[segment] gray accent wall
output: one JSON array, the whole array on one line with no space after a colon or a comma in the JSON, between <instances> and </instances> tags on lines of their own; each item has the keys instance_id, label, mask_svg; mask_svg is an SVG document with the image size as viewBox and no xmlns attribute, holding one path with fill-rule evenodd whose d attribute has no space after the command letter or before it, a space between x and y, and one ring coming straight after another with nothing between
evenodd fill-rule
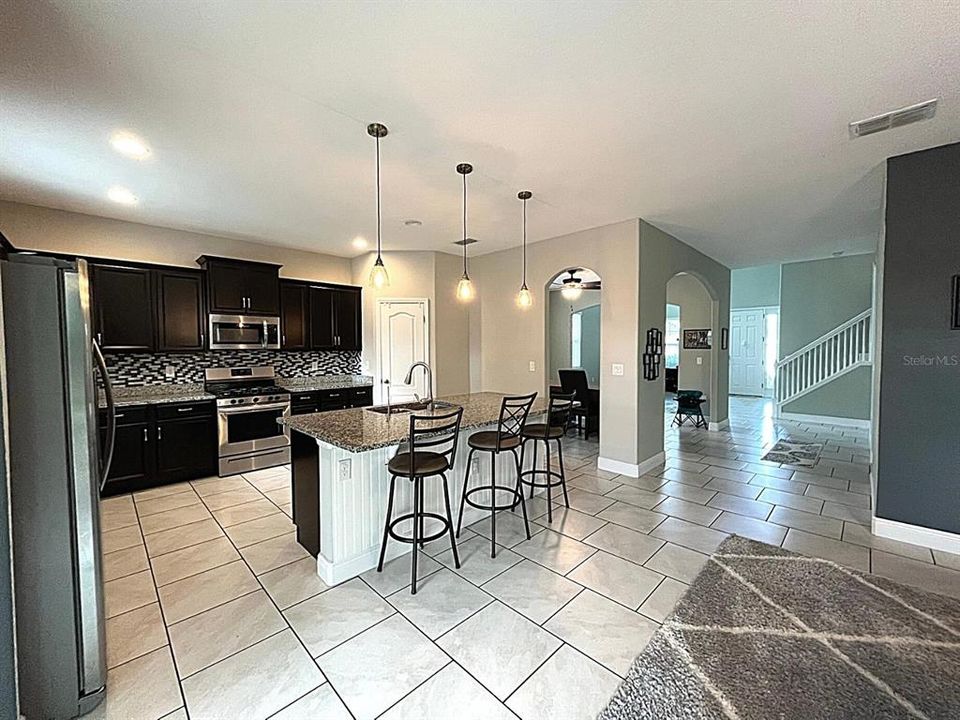
<instances>
[{"instance_id":1,"label":"gray accent wall","mask_svg":"<svg viewBox=\"0 0 960 720\"><path fill-rule=\"evenodd\" d=\"M960 533L960 330L950 330L949 292L951 276L960 273L960 143L889 159L887 166L887 185L882 307L882 346L879 399L879 438L875 471L877 482L876 516L951 533Z\"/></svg>"},{"instance_id":2,"label":"gray accent wall","mask_svg":"<svg viewBox=\"0 0 960 720\"><path fill-rule=\"evenodd\" d=\"M766 307L779 305L780 299L780 274L781 268L779 264L775 264L747 268L735 269L731 271L731 309Z\"/></svg>"},{"instance_id":3,"label":"gray accent wall","mask_svg":"<svg viewBox=\"0 0 960 720\"><path fill-rule=\"evenodd\" d=\"M872 306L873 253L786 264L781 265L780 296L780 340L779 355L782 359ZM784 405L785 412L869 420L871 410L871 372L869 368L860 368L803 397Z\"/></svg>"},{"instance_id":4,"label":"gray accent wall","mask_svg":"<svg viewBox=\"0 0 960 720\"><path fill-rule=\"evenodd\" d=\"M692 275L684 274L673 277L667 283L667 303L680 307L681 332L678 374L678 389L700 390L709 395L710 389L713 350L703 350L687 349L683 348L683 330L712 328L712 299L701 281ZM715 344L721 340L718 333L714 339ZM704 411L708 413L709 401ZM697 364L698 358L702 364Z\"/></svg>"}]
</instances>

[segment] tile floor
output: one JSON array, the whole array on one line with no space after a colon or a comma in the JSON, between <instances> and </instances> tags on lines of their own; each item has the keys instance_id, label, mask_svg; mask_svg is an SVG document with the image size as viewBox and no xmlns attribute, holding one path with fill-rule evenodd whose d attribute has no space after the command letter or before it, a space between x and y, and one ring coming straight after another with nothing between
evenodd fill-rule
<instances>
[{"instance_id":1,"label":"tile floor","mask_svg":"<svg viewBox=\"0 0 960 720\"><path fill-rule=\"evenodd\" d=\"M420 592L409 595L409 557L330 589L316 577L314 561L296 544L290 519L289 469L277 468L224 479L212 478L107 499L101 503L107 619L108 696L93 717L136 719L277 718L289 720L389 718L593 718L711 552L731 532L960 597L960 557L872 537L869 531L868 436L862 430L773 420L770 402L732 397L730 429L721 432L665 428L666 463L640 479L597 470L597 444L569 437L565 442L571 509L558 507L550 525L543 499L530 503L532 540L526 540L519 519L505 512L498 520L499 555L490 559L488 519L464 531L459 546L463 567L455 571L449 546L437 541L422 556ZM762 462L762 456L781 436L826 443L818 466L804 470Z\"/></svg>"}]
</instances>

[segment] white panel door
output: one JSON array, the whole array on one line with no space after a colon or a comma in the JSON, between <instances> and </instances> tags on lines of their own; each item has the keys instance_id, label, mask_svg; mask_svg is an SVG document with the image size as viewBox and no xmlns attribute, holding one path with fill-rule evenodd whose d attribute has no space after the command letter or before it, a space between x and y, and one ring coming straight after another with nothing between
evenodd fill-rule
<instances>
[{"instance_id":1,"label":"white panel door","mask_svg":"<svg viewBox=\"0 0 960 720\"><path fill-rule=\"evenodd\" d=\"M763 396L764 374L763 360L764 354L764 313L762 309L749 309L731 311L729 348L730 356L730 373L729 392L733 394Z\"/></svg>"},{"instance_id":2,"label":"white panel door","mask_svg":"<svg viewBox=\"0 0 960 720\"><path fill-rule=\"evenodd\" d=\"M392 401L400 401L412 398L414 392L421 397L427 396L426 373L419 369L415 373L410 386L403 384L406 374L413 363L420 361L429 362L427 318L427 300L379 300L378 305L378 369L380 381L390 380ZM386 400L385 390L381 391L381 402Z\"/></svg>"}]
</instances>

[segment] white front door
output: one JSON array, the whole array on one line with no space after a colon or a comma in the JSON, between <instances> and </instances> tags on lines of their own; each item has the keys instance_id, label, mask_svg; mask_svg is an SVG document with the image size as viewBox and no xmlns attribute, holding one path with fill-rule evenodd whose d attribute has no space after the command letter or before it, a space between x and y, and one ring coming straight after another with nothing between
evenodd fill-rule
<instances>
[{"instance_id":1,"label":"white front door","mask_svg":"<svg viewBox=\"0 0 960 720\"><path fill-rule=\"evenodd\" d=\"M427 299L397 300L380 299L378 303L378 379L381 384L380 402L386 402L386 391L382 386L383 380L389 380L391 388L391 398L394 402L412 399L414 391L420 398L427 395L426 373L420 369L416 370L410 386L404 385L404 379L411 365L419 361L429 362L429 339Z\"/></svg>"},{"instance_id":2,"label":"white front door","mask_svg":"<svg viewBox=\"0 0 960 720\"><path fill-rule=\"evenodd\" d=\"M729 390L731 394L762 396L764 388L764 309L731 310L729 359L730 375Z\"/></svg>"}]
</instances>

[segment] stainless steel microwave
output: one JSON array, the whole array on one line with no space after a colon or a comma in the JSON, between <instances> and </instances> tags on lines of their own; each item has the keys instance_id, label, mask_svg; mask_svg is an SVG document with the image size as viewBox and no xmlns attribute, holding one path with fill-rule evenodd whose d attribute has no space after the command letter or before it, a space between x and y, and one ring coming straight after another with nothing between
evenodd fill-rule
<instances>
[{"instance_id":1,"label":"stainless steel microwave","mask_svg":"<svg viewBox=\"0 0 960 720\"><path fill-rule=\"evenodd\" d=\"M280 349L280 321L278 317L274 317L210 314L209 323L210 350Z\"/></svg>"}]
</instances>

